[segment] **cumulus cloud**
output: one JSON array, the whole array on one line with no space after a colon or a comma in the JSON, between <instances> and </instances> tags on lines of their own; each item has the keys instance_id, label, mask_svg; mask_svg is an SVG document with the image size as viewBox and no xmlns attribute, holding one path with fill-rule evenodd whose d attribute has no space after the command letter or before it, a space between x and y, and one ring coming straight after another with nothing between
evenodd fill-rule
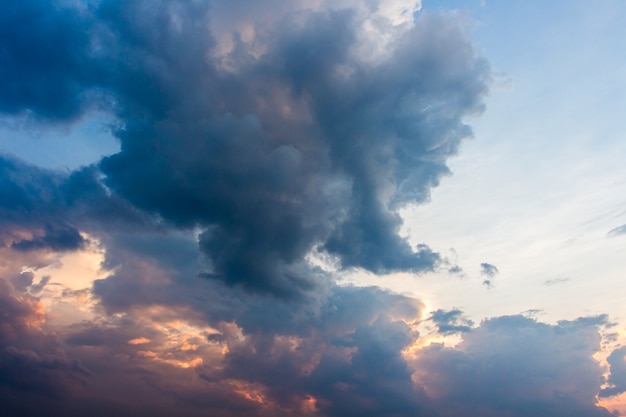
<instances>
[{"instance_id":1,"label":"cumulus cloud","mask_svg":"<svg viewBox=\"0 0 626 417\"><path fill-rule=\"evenodd\" d=\"M349 1L329 7L298 7L277 1L273 12L274 26L263 25L256 15L243 20L255 36L230 32L234 43L229 50L216 50L227 28L211 29L220 12L234 19L234 11L217 4L177 2L137 2L104 1L77 8L27 2L22 6L2 6L16 16L26 16L23 27L8 26L4 42L15 58L6 63L5 79L33 77L24 87L46 83L39 75L46 66L18 55L16 44L28 46L20 50L51 49L49 63L62 78L42 87L40 95L2 93L5 111L30 113L54 122L76 117L92 104L107 107L118 121L114 133L121 143L121 152L103 159L98 166L104 176L104 187L144 211L181 228L200 228L200 249L212 261L210 276L231 285L284 297L294 297L315 287L303 257L314 248L321 248L339 257L344 267L361 267L376 272L433 270L441 257L424 244L412 248L398 233L402 221L394 209L403 203L427 200L430 188L449 172L445 160L456 152L462 139L472 134L463 117L481 112L490 74L488 66L473 50L462 21L448 16L424 15L413 21L413 13L419 9L419 2L372 3L366 7ZM384 55L364 57L361 49L370 31L388 31ZM23 242L17 246L39 247L42 241ZM56 39L53 49L45 46ZM52 107L52 99L63 102Z\"/></svg>"},{"instance_id":2,"label":"cumulus cloud","mask_svg":"<svg viewBox=\"0 0 626 417\"><path fill-rule=\"evenodd\" d=\"M17 350L9 349L11 369L2 369L2 379L9 389L39 390L41 402L21 402L13 390L7 405L17 413L46 411L50 415L91 412L95 409L124 416L139 413L165 416L175 411L184 416L206 415L227 416L242 414L257 416L308 415L336 416L457 415L526 415L531 411L540 415L609 416L594 403L603 381L603 369L592 356L599 348L598 326L606 324L606 317L595 317L549 325L519 316L490 319L464 333L462 344L452 349L434 344L424 348L414 348L420 337L416 327L423 319L424 306L419 300L375 288L332 286L325 295L296 305L264 297L228 296L225 287L204 293L202 288L158 274L185 258L179 253L152 265L151 273L139 278L139 288L121 304L109 306L119 313L100 318L98 323L80 322L58 330L60 335L51 336L40 329L45 319L38 300L4 285L2 307L13 314L2 313L12 327L3 332L3 345L20 346L22 351L37 353L16 361ZM445 326L471 325L459 310L434 313L428 318L440 324L440 332L467 330ZM162 243L150 244L135 245L150 258L160 253ZM27 370L32 377L23 382L37 384L37 388L14 379ZM610 359L615 376L609 380L617 387L620 369ZM149 293L141 299L140 287ZM119 287L121 298L125 288Z\"/></svg>"},{"instance_id":3,"label":"cumulus cloud","mask_svg":"<svg viewBox=\"0 0 626 417\"><path fill-rule=\"evenodd\" d=\"M415 378L438 404L442 415L526 416L531 415L570 416L610 416L610 412L595 406L595 398L603 382L602 368L592 356L599 348L600 338L597 326L605 322L605 317L560 322L556 325L547 325L522 316L507 316L486 320L471 332L464 335L464 341L456 348L447 348L441 345L433 345L418 352L415 361Z\"/></svg>"},{"instance_id":4,"label":"cumulus cloud","mask_svg":"<svg viewBox=\"0 0 626 417\"><path fill-rule=\"evenodd\" d=\"M18 114L28 112L40 119L69 121L79 116L94 99L90 85L97 76L85 55L89 55L90 43L88 32L84 30L86 21L77 8L64 6L57 2L44 2L36 0L28 0L18 3L11 2L0 4L0 47L3 51L0 55L0 77L3 81L0 87L0 110L5 114Z\"/></svg>"}]
</instances>

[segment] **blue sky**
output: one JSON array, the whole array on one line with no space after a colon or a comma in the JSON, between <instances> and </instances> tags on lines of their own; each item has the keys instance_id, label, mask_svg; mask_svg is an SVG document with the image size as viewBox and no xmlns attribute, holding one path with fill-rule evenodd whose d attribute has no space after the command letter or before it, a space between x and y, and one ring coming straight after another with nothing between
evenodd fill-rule
<instances>
[{"instance_id":1,"label":"blue sky","mask_svg":"<svg viewBox=\"0 0 626 417\"><path fill-rule=\"evenodd\" d=\"M564 314L571 316L583 312L597 312L610 305L613 309L612 314L621 318L624 313L619 301L623 244L619 237L607 239L607 233L625 222L624 199L620 191L626 178L621 159L625 149L623 137L624 121L620 114L625 98L619 91L624 78L625 59L615 52L621 49L623 42L619 20L622 5L605 3L602 8L575 3L540 12L544 7L532 2L519 9L485 11L476 31L476 38L483 44L492 64L510 77L511 87L493 93L486 113L475 125L477 140L469 143L458 159L457 175L433 193L433 205L421 207L422 215L436 216L443 211L437 204L438 193L452 206L452 193L461 201L472 198L480 207L465 224L478 225L483 217L483 227L468 233L494 243L491 254L499 253L503 260L498 263L511 279L520 282L510 291L521 292L534 281L535 288L527 290L540 300L533 308L545 308L553 320ZM539 284L548 281L567 279L571 281L542 296ZM456 222L453 216L433 220L448 224ZM580 300L581 294L597 293L593 300ZM512 40L505 49L502 44L502 39ZM505 19L507 11L515 20ZM501 36L493 35L495 29ZM485 247L484 243L473 247Z\"/></svg>"},{"instance_id":2,"label":"blue sky","mask_svg":"<svg viewBox=\"0 0 626 417\"><path fill-rule=\"evenodd\" d=\"M623 15L623 4L608 1L598 8L581 2L544 5L537 2L501 2L473 8L471 13L475 18L474 36L496 70L503 74L490 96L485 114L472 122L476 139L465 143L460 155L449 163L454 174L433 191L431 203L407 212L407 225L416 236L421 232L425 241L437 240L440 251L452 246L467 264L469 277L478 275L478 262L492 262L501 268L499 296L489 295L489 302L512 313L514 309L541 308L551 321L584 313L596 314L610 307L612 317L621 319L625 313L620 303L623 250L623 239L619 236L607 237L608 232L626 223L622 189L626 179L622 161L625 149L623 135L625 123L620 111L624 106L624 95L619 91L625 76L626 61L618 52L624 41L619 17ZM454 302L469 306L469 302L457 297Z\"/></svg>"},{"instance_id":3,"label":"blue sky","mask_svg":"<svg viewBox=\"0 0 626 417\"><path fill-rule=\"evenodd\" d=\"M50 2L30 0L0 7L0 229L0 397L13 415L94 415L95 409L108 415L325 416L605 416L626 413L624 267L626 236L625 97L624 2L540 1L299 1L148 1Z\"/></svg>"}]
</instances>

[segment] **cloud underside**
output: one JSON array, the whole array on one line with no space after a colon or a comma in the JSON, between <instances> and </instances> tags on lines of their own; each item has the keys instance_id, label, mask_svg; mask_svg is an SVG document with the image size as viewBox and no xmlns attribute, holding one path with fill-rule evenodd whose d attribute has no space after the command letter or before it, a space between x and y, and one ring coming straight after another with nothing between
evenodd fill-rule
<instances>
[{"instance_id":1,"label":"cloud underside","mask_svg":"<svg viewBox=\"0 0 626 417\"><path fill-rule=\"evenodd\" d=\"M0 4L0 113L41 125L70 125L98 110L114 119L110 132L120 141L121 152L71 172L48 171L3 154L0 158L0 398L10 415L289 416L444 416L473 415L496 416L609 416L596 402L596 395L610 396L623 391L619 358L611 356L611 386L602 388L604 369L591 357L599 348L603 317L548 325L518 316L495 318L476 326L458 310L426 313L421 301L374 288L339 287L332 273L309 262L311 254L335 259L340 268L361 268L376 273L433 271L446 262L426 244L412 245L398 234L403 222L397 212L403 205L428 201L430 189L449 173L446 161L472 133L464 120L481 112L491 73L487 61L474 52L464 20L456 14L411 15L420 8L415 2L308 2L244 1L236 7L220 2L144 1L54 2L27 0ZM98 255L105 274L78 289L44 276L34 283L36 271L60 269L64 260ZM463 342L454 348L424 342L416 328L426 322L436 325L438 336L463 333ZM498 272L495 266L482 263L483 272L490 280Z\"/></svg>"},{"instance_id":2,"label":"cloud underside","mask_svg":"<svg viewBox=\"0 0 626 417\"><path fill-rule=\"evenodd\" d=\"M113 314L92 322L83 321L48 333L40 300L14 285L27 277L15 275L12 285L3 278L1 306L5 323L0 334L0 399L16 415L40 414L59 415L92 413L128 415L229 415L278 416L286 415L365 416L445 416L462 415L525 416L531 413L554 416L610 416L610 412L595 406L596 395L610 396L622 392L623 349L610 357L612 388L601 389L604 370L592 356L600 346L599 326L606 324L606 317L588 318L548 325L522 316L499 317L482 322L479 326L457 329L464 332L463 343L453 348L436 343L420 348L421 338L414 325L424 320L424 307L418 300L371 287L335 287L314 303L301 304L298 308L263 297L242 305L240 298L219 296L220 288L198 290L175 283L157 288L147 277L135 276L147 289L143 305L108 307L125 315ZM460 315L455 311L433 315L438 324ZM143 263L132 272L157 274Z\"/></svg>"}]
</instances>

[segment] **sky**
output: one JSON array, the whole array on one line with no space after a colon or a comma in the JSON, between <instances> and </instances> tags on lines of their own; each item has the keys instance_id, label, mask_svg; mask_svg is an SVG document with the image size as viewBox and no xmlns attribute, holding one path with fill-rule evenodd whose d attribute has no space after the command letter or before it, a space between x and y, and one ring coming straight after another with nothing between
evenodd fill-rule
<instances>
[{"instance_id":1,"label":"sky","mask_svg":"<svg viewBox=\"0 0 626 417\"><path fill-rule=\"evenodd\" d=\"M592 3L580 1L242 0L235 2L212 0L27 0L0 5L0 402L14 416L283 416L586 417L626 415L626 284L623 276L626 245L626 147L624 118L626 69L625 3L615 0Z\"/></svg>"}]
</instances>

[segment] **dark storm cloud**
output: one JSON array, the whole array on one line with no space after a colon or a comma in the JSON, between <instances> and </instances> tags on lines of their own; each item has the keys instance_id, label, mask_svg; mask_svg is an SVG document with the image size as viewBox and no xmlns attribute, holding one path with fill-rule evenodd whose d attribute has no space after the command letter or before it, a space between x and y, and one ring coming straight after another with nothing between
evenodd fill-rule
<instances>
[{"instance_id":1,"label":"dark storm cloud","mask_svg":"<svg viewBox=\"0 0 626 417\"><path fill-rule=\"evenodd\" d=\"M144 277L135 276L141 282L134 297L138 298L142 288L147 292L144 307L167 305L160 313L132 313L139 306L131 301L106 325L83 323L64 329L63 346L58 338L40 333L28 323L43 319L35 298L3 289L6 323L15 323L3 329L3 344L9 339L24 352L57 353L48 359L24 361L11 359L12 367L2 373L10 389L37 390L44 406L9 401L10 408L33 413L48 410L48 415L62 415L67 409L89 414L96 409L119 415L166 415L176 410L185 417L210 413L217 416L245 415L400 416L504 415L605 416L611 415L595 406L595 394L601 389L603 370L592 356L599 347L598 327L608 323L604 315L548 325L523 317L504 317L487 320L464 335L464 341L454 349L432 345L407 355L403 353L419 336L412 325L422 321L423 305L417 300L376 288L330 287L327 294L297 305L261 297L222 296L212 301L202 287L192 286L180 279L163 281L156 268ZM184 317L186 323L210 323L219 337L206 334L203 347L190 353L203 357L206 364L193 370L182 370L143 358L138 351L162 353L167 359L185 355L176 348L162 352L160 346L168 346L168 333L145 325L145 318L166 322ZM162 242L132 244L127 248L142 248L144 263L160 257ZM443 322L461 322L462 312L453 310L436 316ZM176 265L184 259L183 250L162 260L159 266ZM235 393L258 389L265 406ZM304 400L315 397L317 413L300 411ZM614 385L620 382L619 361L611 359ZM33 385L22 385L16 378L28 369ZM130 345L129 341L139 336L147 338L146 344ZM194 313L182 309L192 305ZM50 385L52 375L56 385Z\"/></svg>"},{"instance_id":2,"label":"dark storm cloud","mask_svg":"<svg viewBox=\"0 0 626 417\"><path fill-rule=\"evenodd\" d=\"M617 227L609 231L608 234L609 237L613 237L622 235L626 234L626 225L622 225L624 226Z\"/></svg>"},{"instance_id":3,"label":"dark storm cloud","mask_svg":"<svg viewBox=\"0 0 626 417\"><path fill-rule=\"evenodd\" d=\"M42 302L31 295L44 293L45 278L33 286L34 275L15 267L0 285L0 400L13 415L277 416L290 415L356 416L546 415L606 416L594 403L602 382L602 371L592 357L597 348L599 318L546 325L521 317L500 317L475 326L458 310L434 312L430 318L442 334L463 331L464 341L457 350L435 345L416 349L424 306L419 300L377 289L338 286L330 274L307 263L306 256L315 249L337 257L343 268L361 267L376 272L432 270L444 261L424 243L412 248L398 233L403 223L396 210L404 204L428 201L430 191L449 171L445 163L471 133L463 118L481 112L491 70L475 52L461 20L449 15L421 15L407 31L382 22L393 36L379 56L364 56L363 14L346 6L320 10L293 7L267 24L256 25L253 41L238 32L226 47L212 30L213 10L225 9L238 15L231 3L136 0L105 0L61 7L55 2L26 1L0 5L0 112L60 123L76 120L95 105L113 113L121 152L68 174L44 170L0 156L0 250L14 255L35 257L39 252L80 249L86 243L80 233L87 232L107 249L103 266L109 275L93 283L98 319L45 332ZM213 330L199 332L184 350L170 335L188 336L164 327L173 321ZM613 358L615 387L621 386L619 362ZM489 279L498 271L492 264L480 265ZM196 356L205 362L194 367L185 361ZM266 9L285 7L287 2L269 2ZM315 409L301 409L308 399L315 399Z\"/></svg>"},{"instance_id":4,"label":"dark storm cloud","mask_svg":"<svg viewBox=\"0 0 626 417\"><path fill-rule=\"evenodd\" d=\"M48 251L60 252L80 250L87 246L88 241L79 231L102 234L122 229L128 231L155 228L155 219L148 214L141 212L119 197L108 192L101 182L98 173L94 167L85 167L69 173L43 169L20 161L10 156L0 154L0 246L8 246L19 252Z\"/></svg>"},{"instance_id":5,"label":"dark storm cloud","mask_svg":"<svg viewBox=\"0 0 626 417\"><path fill-rule=\"evenodd\" d=\"M43 249L49 249L56 252L77 250L83 248L87 244L87 240L81 236L77 229L67 225L54 225L46 224L44 228L43 236L36 236L30 239L23 239L12 243L11 247L19 251L29 251Z\"/></svg>"},{"instance_id":6,"label":"dark storm cloud","mask_svg":"<svg viewBox=\"0 0 626 417\"><path fill-rule=\"evenodd\" d=\"M230 341L222 376L256 382L267 388L265 395L287 408L308 395L314 396L322 416L420 416L525 416L530 415L610 417L609 411L596 406L596 396L604 382L602 366L592 357L600 349L599 327L608 325L606 316L588 317L547 325L522 316L508 316L489 319L464 334L462 343L453 349L434 344L405 355L404 350L419 337L408 323L414 320L415 315L394 316L388 306L404 302L401 297L373 289L336 289L348 311L368 294L371 299L377 299L379 307L374 307L366 314L357 314L350 320L325 306L321 308L322 315L312 321L313 327L295 319L294 329L284 328L251 333L244 332L245 337L224 332L221 341ZM615 385L619 384L624 353L617 352L610 358L616 372ZM301 327L308 330L294 332L295 327Z\"/></svg>"},{"instance_id":7,"label":"dark storm cloud","mask_svg":"<svg viewBox=\"0 0 626 417\"><path fill-rule=\"evenodd\" d=\"M100 298L101 305L110 313L127 311L135 306L160 305L174 306L179 305L191 305L202 311L207 309L206 303L215 306L225 304L232 310L233 306L230 299L220 302L220 294L214 286L198 278L198 272L202 269L197 248L197 242L192 238L159 230L136 230L131 233L118 232L110 234L102 240L108 249L102 267L113 272L104 279L95 280L93 287L93 294Z\"/></svg>"},{"instance_id":8,"label":"dark storm cloud","mask_svg":"<svg viewBox=\"0 0 626 417\"><path fill-rule=\"evenodd\" d=\"M400 351L413 340L409 327L402 322L380 319L370 325L361 325L343 342L346 347L356 348L356 352L348 360L327 355L323 355L320 362L311 375L311 382L314 394L326 400L321 407L322 412L330 416L372 416L420 415L420 402L424 403L425 396L413 386L410 370Z\"/></svg>"},{"instance_id":9,"label":"dark storm cloud","mask_svg":"<svg viewBox=\"0 0 626 417\"><path fill-rule=\"evenodd\" d=\"M421 393L415 389L411 380L411 371L401 354L402 350L415 340L417 333L406 323L418 321L423 307L417 300L373 288L335 287L314 314L296 314L284 320L284 326L272 328L240 320L252 334L243 341L232 343L225 359L223 375L264 384L272 398L287 407L294 407L296 401L309 396L316 397L322 416L369 416L414 415L420 408ZM249 320L258 323L267 322L268 313L255 309L249 313Z\"/></svg>"},{"instance_id":10,"label":"dark storm cloud","mask_svg":"<svg viewBox=\"0 0 626 417\"><path fill-rule=\"evenodd\" d=\"M14 114L29 112L39 118L54 120L68 120L79 115L87 104L95 98L91 96L90 86L94 75L88 59L90 45L87 23L77 8L60 6L60 2L40 0L26 0L17 2L8 1L0 3L0 112Z\"/></svg>"},{"instance_id":11,"label":"dark storm cloud","mask_svg":"<svg viewBox=\"0 0 626 417\"><path fill-rule=\"evenodd\" d=\"M26 164L8 156L0 155L0 243L19 252L50 251L57 252L74 251L84 248L88 242L80 233L75 223L78 219L71 213L71 209L66 200L66 194L63 190L63 185L66 180L66 175L57 172L45 170Z\"/></svg>"},{"instance_id":12,"label":"dark storm cloud","mask_svg":"<svg viewBox=\"0 0 626 417\"><path fill-rule=\"evenodd\" d=\"M26 164L8 156L0 154L0 209L2 214L0 221L2 225L13 222L23 224L34 218L38 220L48 215L53 216L58 212L61 199L59 189L62 179L62 175Z\"/></svg>"},{"instance_id":13,"label":"dark storm cloud","mask_svg":"<svg viewBox=\"0 0 626 417\"><path fill-rule=\"evenodd\" d=\"M318 246L339 257L344 268L361 267L377 272L433 270L441 258L424 244L413 247L397 234L403 222L394 210L403 203L427 201L430 189L449 173L445 159L456 153L461 140L472 133L462 118L481 111L490 71L485 61L476 55L460 22L447 16L421 16L412 29L397 34L382 58L372 61L358 55L362 16L350 9L293 11L291 15L279 18L275 27L260 27L254 43L235 37L231 52L221 51L210 31L211 9L206 3L145 1L120 2L110 0L74 8L33 1L2 6L12 19L0 38L4 50L3 85L14 87L0 91L0 109L13 114L25 111L49 120L67 120L105 97L118 122L115 134L121 143L121 152L100 162L107 188L139 208L181 228L203 228L199 246L212 262L211 276L228 284L288 298L310 291L316 284L309 275L304 256Z\"/></svg>"}]
</instances>

